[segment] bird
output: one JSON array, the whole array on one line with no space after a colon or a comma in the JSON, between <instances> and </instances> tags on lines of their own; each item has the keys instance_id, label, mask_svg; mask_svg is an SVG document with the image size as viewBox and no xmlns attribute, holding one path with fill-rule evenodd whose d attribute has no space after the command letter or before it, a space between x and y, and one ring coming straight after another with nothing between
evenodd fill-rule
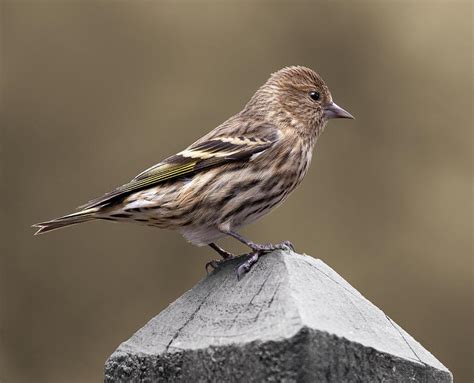
<instances>
[{"instance_id":1,"label":"bird","mask_svg":"<svg viewBox=\"0 0 474 383\"><path fill-rule=\"evenodd\" d=\"M311 69L301 66L290 66L277 71L256 91L242 110L180 152L171 156L141 172L129 182L79 207L77 212L32 225L38 229L35 234L41 234L67 226L97 220L129 222L180 232L192 245L209 246L220 255L220 259L207 262L206 267L218 268L221 263L237 257L219 246L216 241L224 237L232 237L247 246L251 251L242 255L243 261L236 270L239 279L250 270L262 255L278 249L295 249L290 241L273 244L260 244L243 237L237 230L255 221L268 213L282 203L304 178L310 165L315 144L330 119L340 118L353 119L352 115L334 102L328 87L319 74Z\"/></svg>"}]
</instances>

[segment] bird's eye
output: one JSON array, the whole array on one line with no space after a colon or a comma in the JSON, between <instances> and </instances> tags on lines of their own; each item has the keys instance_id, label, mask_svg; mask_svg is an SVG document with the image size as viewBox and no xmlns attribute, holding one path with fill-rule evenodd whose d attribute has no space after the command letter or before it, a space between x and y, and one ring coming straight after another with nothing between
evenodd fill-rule
<instances>
[{"instance_id":1,"label":"bird's eye","mask_svg":"<svg viewBox=\"0 0 474 383\"><path fill-rule=\"evenodd\" d=\"M315 91L311 91L310 93L309 91L309 96L314 100L316 101L320 99L320 93Z\"/></svg>"}]
</instances>

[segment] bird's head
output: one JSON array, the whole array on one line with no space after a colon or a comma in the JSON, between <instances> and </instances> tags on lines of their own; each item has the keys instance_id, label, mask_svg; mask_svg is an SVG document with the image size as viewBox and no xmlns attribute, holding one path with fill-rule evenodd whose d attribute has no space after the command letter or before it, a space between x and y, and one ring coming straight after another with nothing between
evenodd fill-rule
<instances>
[{"instance_id":1,"label":"bird's head","mask_svg":"<svg viewBox=\"0 0 474 383\"><path fill-rule=\"evenodd\" d=\"M300 129L321 130L329 119L338 118L347 118L354 119L352 115L334 103L330 91L320 76L315 72L308 68L300 66L293 66L284 68L272 74L268 81L259 89L254 97L257 97L260 108L264 108L271 118L279 120L285 124Z\"/></svg>"}]
</instances>

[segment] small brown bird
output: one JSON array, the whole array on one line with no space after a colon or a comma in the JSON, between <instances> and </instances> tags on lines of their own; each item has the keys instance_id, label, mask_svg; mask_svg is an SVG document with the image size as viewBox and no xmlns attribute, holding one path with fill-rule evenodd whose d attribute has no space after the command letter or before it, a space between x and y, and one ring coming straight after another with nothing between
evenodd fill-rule
<instances>
[{"instance_id":1,"label":"small brown bird","mask_svg":"<svg viewBox=\"0 0 474 383\"><path fill-rule=\"evenodd\" d=\"M209 245L226 260L235 256L216 245L215 241L224 236L231 236L248 246L251 250L246 259L237 269L238 277L247 272L260 256L272 250L294 246L288 241L277 244L258 244L242 237L235 230L258 219L283 202L303 179L309 167L315 142L324 129L328 120L334 118L354 118L349 113L335 104L327 86L318 74L312 70L301 66L285 68L273 74L264 85L260 87L241 112L232 117L184 150L143 171L128 183L80 207L80 211L49 221L35 224L39 229L35 234L40 234L66 226L98 219L125 222L133 222L161 228L177 230L190 242L198 246ZM206 266L218 267L219 261L211 261Z\"/></svg>"}]
</instances>

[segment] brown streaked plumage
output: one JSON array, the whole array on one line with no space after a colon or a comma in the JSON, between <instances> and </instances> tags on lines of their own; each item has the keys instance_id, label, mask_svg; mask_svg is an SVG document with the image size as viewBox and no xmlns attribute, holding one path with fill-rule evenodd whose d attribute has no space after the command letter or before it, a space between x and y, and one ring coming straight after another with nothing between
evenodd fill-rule
<instances>
[{"instance_id":1,"label":"brown streaked plumage","mask_svg":"<svg viewBox=\"0 0 474 383\"><path fill-rule=\"evenodd\" d=\"M304 67L288 67L274 73L264 85L260 87L241 112L232 117L181 152L166 159L141 173L128 183L82 206L80 211L54 220L36 224L38 234L73 224L97 219L130 222L180 231L187 240L198 246L209 245L225 259L234 256L219 247L213 242L224 236L229 235L248 245L252 250L248 258L238 269L239 277L255 263L260 255L271 250L293 245L288 242L275 245L258 245L238 235L236 230L266 214L287 198L305 176L311 161L314 144L330 118L353 118L350 114L335 104L327 87L321 78L312 70ZM208 263L215 267L218 261Z\"/></svg>"}]
</instances>

